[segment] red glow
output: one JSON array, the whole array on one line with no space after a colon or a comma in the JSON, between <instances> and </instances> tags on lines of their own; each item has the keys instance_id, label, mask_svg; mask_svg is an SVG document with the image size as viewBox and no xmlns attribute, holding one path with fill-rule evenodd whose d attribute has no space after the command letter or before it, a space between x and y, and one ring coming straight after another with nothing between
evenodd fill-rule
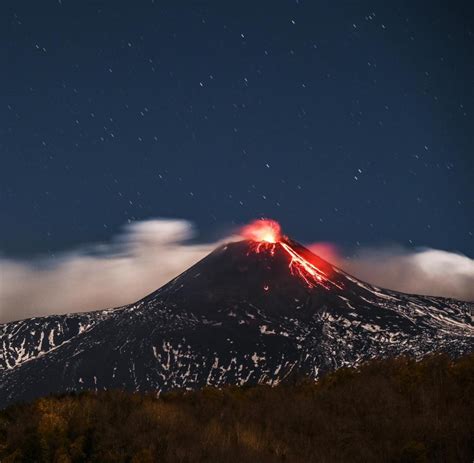
<instances>
[{"instance_id":1,"label":"red glow","mask_svg":"<svg viewBox=\"0 0 474 463\"><path fill-rule=\"evenodd\" d=\"M341 259L340 253L338 249L334 244L327 242L318 242L310 245L306 246L311 252L315 254L334 265L338 266Z\"/></svg>"},{"instance_id":2,"label":"red glow","mask_svg":"<svg viewBox=\"0 0 474 463\"><path fill-rule=\"evenodd\" d=\"M317 285L320 285L327 289L332 285L342 289L340 285L330 279L330 275L297 253L288 243L280 242L280 244L283 248L291 257L289 267L292 274L303 279L309 288L313 288Z\"/></svg>"},{"instance_id":3,"label":"red glow","mask_svg":"<svg viewBox=\"0 0 474 463\"><path fill-rule=\"evenodd\" d=\"M245 239L258 242L277 243L281 238L281 230L280 226L276 221L268 219L260 219L262 220L257 220L247 225L241 230L241 234Z\"/></svg>"},{"instance_id":4,"label":"red glow","mask_svg":"<svg viewBox=\"0 0 474 463\"><path fill-rule=\"evenodd\" d=\"M241 230L241 235L246 239L255 243L251 247L253 252L259 253L265 251L274 256L277 247L281 247L288 255L290 259L289 266L291 274L302 279L309 288L313 288L318 285L328 289L332 286L341 288L339 284L331 280L330 276L327 272L330 268L323 270L306 259L300 254L290 245L289 240L282 235L280 226L276 221L267 219L255 220ZM268 291L269 287L265 285L263 290Z\"/></svg>"}]
</instances>

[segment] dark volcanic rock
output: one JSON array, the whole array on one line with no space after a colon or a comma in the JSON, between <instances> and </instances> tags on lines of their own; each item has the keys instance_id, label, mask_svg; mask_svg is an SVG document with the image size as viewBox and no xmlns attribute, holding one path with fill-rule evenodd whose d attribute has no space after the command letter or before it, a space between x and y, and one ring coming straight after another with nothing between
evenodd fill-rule
<instances>
[{"instance_id":1,"label":"dark volcanic rock","mask_svg":"<svg viewBox=\"0 0 474 463\"><path fill-rule=\"evenodd\" d=\"M408 295L373 287L340 271L296 243L286 239L286 243L326 274L323 285L310 286L292 270L290 256L279 243L255 252L255 242L242 241L222 246L172 281L138 302L121 308L86 313L36 318L1 325L0 370L0 407L22 400L28 400L46 394L73 390L122 388L134 391L164 391L176 388L197 388L207 385L279 383L295 371L316 378L326 371L343 366L352 366L372 357L405 354L419 357L435 351L442 351L457 356L474 350L474 304L442 298Z\"/></svg>"}]
</instances>

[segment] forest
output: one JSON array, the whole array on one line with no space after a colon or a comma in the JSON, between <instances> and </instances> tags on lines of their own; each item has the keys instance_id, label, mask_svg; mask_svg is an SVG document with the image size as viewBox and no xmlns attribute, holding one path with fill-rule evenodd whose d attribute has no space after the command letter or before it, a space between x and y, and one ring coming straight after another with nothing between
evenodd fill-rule
<instances>
[{"instance_id":1,"label":"forest","mask_svg":"<svg viewBox=\"0 0 474 463\"><path fill-rule=\"evenodd\" d=\"M178 391L159 395L111 391L91 392L45 397L30 403L14 405L0 412L0 459L2 463L25 462L77 463L82 462L113 463L184 462L405 462L472 462L474 458L474 354L455 360L444 355L436 355L418 361L408 358L374 360L353 369L343 368L326 375L317 382L297 376L275 387L261 385L245 387L207 388L197 391Z\"/></svg>"}]
</instances>

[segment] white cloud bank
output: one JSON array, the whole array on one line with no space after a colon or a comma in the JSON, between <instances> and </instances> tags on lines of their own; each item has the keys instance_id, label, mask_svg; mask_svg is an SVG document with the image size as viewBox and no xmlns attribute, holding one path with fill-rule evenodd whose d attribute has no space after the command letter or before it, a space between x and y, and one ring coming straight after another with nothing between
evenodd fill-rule
<instances>
[{"instance_id":1,"label":"white cloud bank","mask_svg":"<svg viewBox=\"0 0 474 463\"><path fill-rule=\"evenodd\" d=\"M205 244L193 244L186 242L195 234L192 225L185 220L164 220L160 219L132 223L124 227L123 231L112 243L97 245L61 255L55 258L45 258L32 263L5 259L0 259L0 322L48 314L56 314L114 307L133 302L153 291L180 273L210 252L219 243Z\"/></svg>"},{"instance_id":2,"label":"white cloud bank","mask_svg":"<svg viewBox=\"0 0 474 463\"><path fill-rule=\"evenodd\" d=\"M423 249L413 252L398 248L390 248L388 249L367 249L359 253L351 260L345 260L342 265L347 272L353 274L362 280L367 281L375 285L408 293L450 297L463 300L474 301L474 260L460 254L434 249Z\"/></svg>"},{"instance_id":3,"label":"white cloud bank","mask_svg":"<svg viewBox=\"0 0 474 463\"><path fill-rule=\"evenodd\" d=\"M469 301L474 301L474 260L464 255L447 251L425 248L413 251L397 246L378 248L363 248L349 259L338 257L329 247L329 253L324 255L325 245L321 249L316 245L313 250L342 269L362 280L383 288L387 288L407 293L449 297Z\"/></svg>"},{"instance_id":4,"label":"white cloud bank","mask_svg":"<svg viewBox=\"0 0 474 463\"><path fill-rule=\"evenodd\" d=\"M0 258L0 323L28 317L114 307L133 302L153 291L189 267L214 249L220 243L196 244L188 241L195 234L192 224L183 220L156 219L133 223L124 227L123 232L112 242L70 252L55 258L46 258L33 262L29 262ZM339 259L334 263L360 279L380 286L407 292L445 296L474 301L474 260L459 254L430 249L413 252L393 248L384 250L376 249L363 251L351 259Z\"/></svg>"}]
</instances>

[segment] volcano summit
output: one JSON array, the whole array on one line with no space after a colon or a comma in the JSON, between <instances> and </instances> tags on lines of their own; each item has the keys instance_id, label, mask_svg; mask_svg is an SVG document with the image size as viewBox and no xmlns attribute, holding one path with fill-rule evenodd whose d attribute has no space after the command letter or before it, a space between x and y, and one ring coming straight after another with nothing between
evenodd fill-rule
<instances>
[{"instance_id":1,"label":"volcano summit","mask_svg":"<svg viewBox=\"0 0 474 463\"><path fill-rule=\"evenodd\" d=\"M18 401L58 392L117 388L135 391L165 391L177 388L198 388L206 385L221 386L228 384L277 384L293 373L304 374L316 379L325 372L344 366L354 366L367 359L405 354L419 357L439 350L456 357L474 350L474 304L444 298L409 295L381 289L357 280L281 234L279 225L272 221L258 221L242 230L243 240L223 245L161 288L137 302L120 308L84 313L28 319L1 325L0 370L0 408Z\"/></svg>"}]
</instances>

